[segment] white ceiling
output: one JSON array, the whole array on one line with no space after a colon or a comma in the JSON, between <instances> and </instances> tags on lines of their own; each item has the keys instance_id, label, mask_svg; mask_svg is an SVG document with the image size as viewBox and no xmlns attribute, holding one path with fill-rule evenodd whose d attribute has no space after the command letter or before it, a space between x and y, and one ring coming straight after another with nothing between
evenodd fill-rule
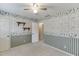
<instances>
[{"instance_id":1,"label":"white ceiling","mask_svg":"<svg viewBox=\"0 0 79 59\"><path fill-rule=\"evenodd\" d=\"M40 4L39 3L40 7L45 7L48 9L46 11L40 10L39 9L38 14L34 14L32 10L24 10L24 8L31 8L32 3L25 3L27 4L23 3L0 3L0 9L8 12L11 13L19 15L26 17L26 18L31 20L38 21L48 19L52 17L56 17L57 12L63 12L67 10L65 9L69 9L78 7L79 9L79 4L77 3L72 4L74 3L70 4L72 3L46 3L42 4L44 3Z\"/></svg>"}]
</instances>

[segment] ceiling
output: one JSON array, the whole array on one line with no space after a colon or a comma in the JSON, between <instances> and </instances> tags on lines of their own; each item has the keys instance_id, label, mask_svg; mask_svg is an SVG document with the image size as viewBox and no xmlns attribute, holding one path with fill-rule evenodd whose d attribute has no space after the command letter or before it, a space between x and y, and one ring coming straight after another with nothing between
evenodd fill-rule
<instances>
[{"instance_id":1,"label":"ceiling","mask_svg":"<svg viewBox=\"0 0 79 59\"><path fill-rule=\"evenodd\" d=\"M74 3L43 3L39 4L41 8L42 7L46 7L48 9L46 11L42 10L38 10L38 13L36 14L34 14L32 10L23 10L26 8L31 8L32 3L25 3L27 4L23 3L0 3L0 10L3 10L7 12L19 15L31 20L38 22L38 21L43 20L50 19L52 17L56 17L65 15L66 13L72 9L73 11L73 8L79 9L79 4L77 3L72 4ZM60 12L60 13L59 14L59 12Z\"/></svg>"}]
</instances>

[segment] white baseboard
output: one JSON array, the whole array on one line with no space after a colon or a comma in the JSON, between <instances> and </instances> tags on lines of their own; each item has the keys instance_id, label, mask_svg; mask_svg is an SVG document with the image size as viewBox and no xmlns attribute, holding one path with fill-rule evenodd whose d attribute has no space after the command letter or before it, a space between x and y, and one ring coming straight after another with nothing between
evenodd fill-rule
<instances>
[{"instance_id":1,"label":"white baseboard","mask_svg":"<svg viewBox=\"0 0 79 59\"><path fill-rule=\"evenodd\" d=\"M45 43L43 44L45 45L56 50L57 50L70 56L74 56L74 55L62 50L49 45Z\"/></svg>"}]
</instances>

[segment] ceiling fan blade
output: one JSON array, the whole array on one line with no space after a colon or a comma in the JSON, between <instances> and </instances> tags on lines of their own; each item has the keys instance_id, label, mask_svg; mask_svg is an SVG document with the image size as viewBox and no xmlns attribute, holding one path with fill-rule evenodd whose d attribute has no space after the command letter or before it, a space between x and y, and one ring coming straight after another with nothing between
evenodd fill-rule
<instances>
[{"instance_id":1,"label":"ceiling fan blade","mask_svg":"<svg viewBox=\"0 0 79 59\"><path fill-rule=\"evenodd\" d=\"M41 10L47 10L47 8L38 8Z\"/></svg>"},{"instance_id":2,"label":"ceiling fan blade","mask_svg":"<svg viewBox=\"0 0 79 59\"><path fill-rule=\"evenodd\" d=\"M29 9L23 9L26 10L31 10Z\"/></svg>"}]
</instances>

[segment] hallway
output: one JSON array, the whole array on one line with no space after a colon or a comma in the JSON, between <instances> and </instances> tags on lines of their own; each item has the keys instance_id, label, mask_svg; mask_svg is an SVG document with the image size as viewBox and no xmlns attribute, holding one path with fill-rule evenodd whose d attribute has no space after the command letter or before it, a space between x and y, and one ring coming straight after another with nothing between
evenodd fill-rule
<instances>
[{"instance_id":1,"label":"hallway","mask_svg":"<svg viewBox=\"0 0 79 59\"><path fill-rule=\"evenodd\" d=\"M69 56L67 54L63 53L52 48L47 46L47 45L42 42L38 42L40 43L31 43L23 45L16 47L10 49L10 50L2 52L3 53L0 53L1 56Z\"/></svg>"}]
</instances>

